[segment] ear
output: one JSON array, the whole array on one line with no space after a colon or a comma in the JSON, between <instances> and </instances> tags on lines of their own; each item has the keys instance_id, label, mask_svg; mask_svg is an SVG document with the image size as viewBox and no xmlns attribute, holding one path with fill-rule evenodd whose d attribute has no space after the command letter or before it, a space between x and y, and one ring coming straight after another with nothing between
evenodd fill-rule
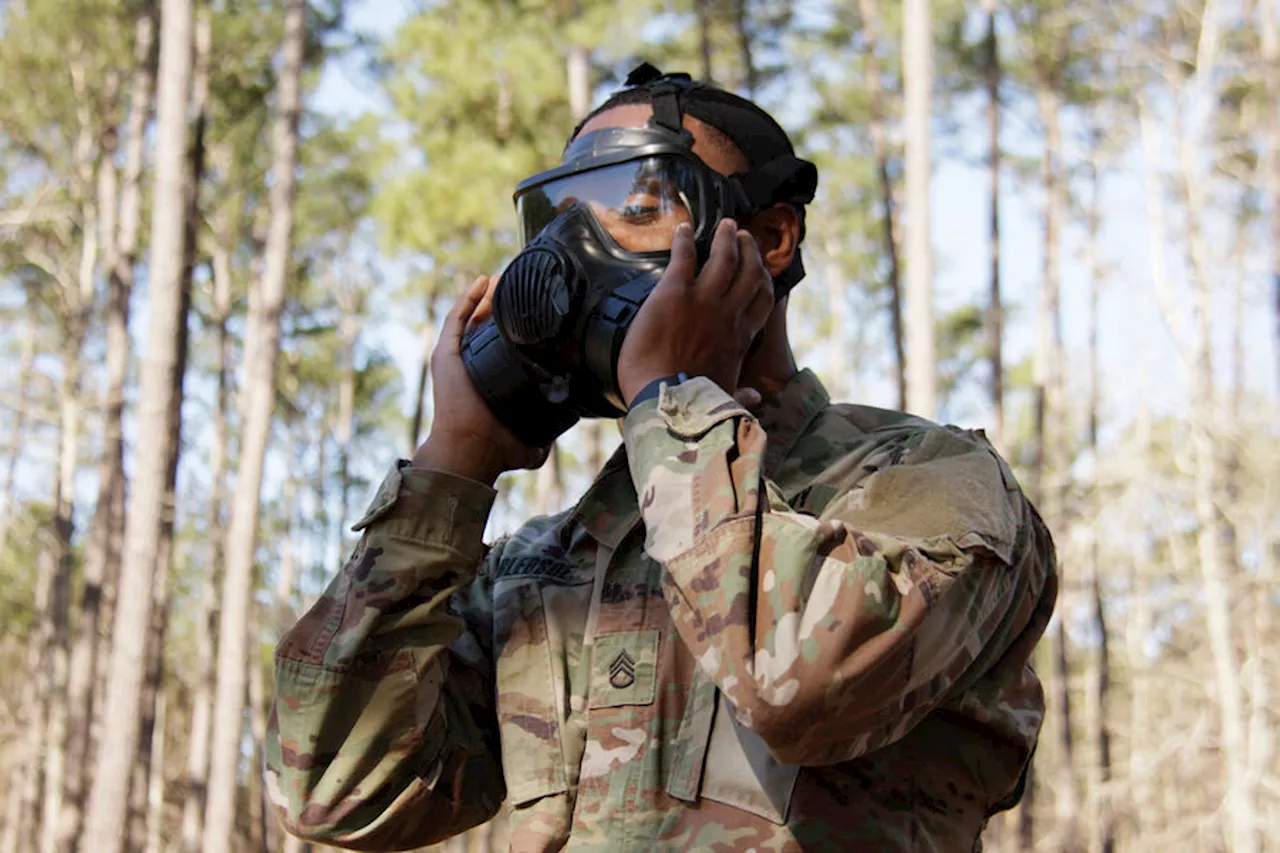
<instances>
[{"instance_id":1,"label":"ear","mask_svg":"<svg viewBox=\"0 0 1280 853\"><path fill-rule=\"evenodd\" d=\"M755 214L746 225L747 230L753 235L760 249L763 261L771 276L778 276L789 266L798 247L800 231L799 216L790 204L778 203Z\"/></svg>"}]
</instances>

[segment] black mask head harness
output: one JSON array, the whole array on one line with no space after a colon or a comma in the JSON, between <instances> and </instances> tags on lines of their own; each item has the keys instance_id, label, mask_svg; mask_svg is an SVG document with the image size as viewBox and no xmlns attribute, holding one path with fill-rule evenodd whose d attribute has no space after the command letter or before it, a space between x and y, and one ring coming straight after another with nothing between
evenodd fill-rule
<instances>
[{"instance_id":1,"label":"black mask head harness","mask_svg":"<svg viewBox=\"0 0 1280 853\"><path fill-rule=\"evenodd\" d=\"M522 181L514 192L524 248L503 272L493 294L493 317L474 330L463 343L463 360L474 383L498 418L528 445L546 445L582 417L618 417L625 411L616 379L617 360L628 326L668 265L674 228L682 222L691 224L700 268L707 258L717 222L727 217L743 220L774 203L806 204L816 188L816 167L796 157L785 135L771 118L748 101L692 81L686 74L663 75L647 63L631 73L626 84L645 90L654 113L645 126L602 129L572 138L559 166ZM719 129L742 149L750 164L748 172L726 176L714 171L693 152L694 137L682 124L686 112ZM774 279L779 298L804 276L798 249L790 266ZM717 124L728 125L757 144L745 145ZM616 105L608 101L597 113Z\"/></svg>"}]
</instances>

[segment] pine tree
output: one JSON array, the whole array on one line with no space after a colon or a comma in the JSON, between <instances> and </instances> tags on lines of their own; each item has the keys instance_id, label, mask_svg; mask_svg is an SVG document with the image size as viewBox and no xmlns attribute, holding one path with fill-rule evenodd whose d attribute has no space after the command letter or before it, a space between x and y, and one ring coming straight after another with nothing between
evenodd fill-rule
<instances>
[{"instance_id":1,"label":"pine tree","mask_svg":"<svg viewBox=\"0 0 1280 853\"><path fill-rule=\"evenodd\" d=\"M245 694L245 645L254 553L257 545L259 504L264 460L275 402L281 313L284 305L293 223L294 179L296 166L304 48L306 39L306 0L289 0L285 13L279 92L272 132L272 180L269 191L269 223L264 252L262 277L257 284L256 316L250 327L254 335L247 360L248 374L240 408L243 419L240 460L227 537L220 622L208 796L202 847L208 853L228 850L235 823L236 778Z\"/></svg>"},{"instance_id":2,"label":"pine tree","mask_svg":"<svg viewBox=\"0 0 1280 853\"><path fill-rule=\"evenodd\" d=\"M147 342L141 370L141 402L139 408L139 443L149 451L140 455L127 515L123 567L119 585L103 725L112 735L99 740L82 848L117 853L125 843L128 782L139 734L138 709L144 675L146 634L137 628L151 622L152 590L158 564L171 452L176 443L171 414L181 394L182 378L178 372L181 341L186 319L183 313L183 250L186 204L187 111L191 70L192 16L190 0L161 0L156 153L149 261L149 316Z\"/></svg>"}]
</instances>

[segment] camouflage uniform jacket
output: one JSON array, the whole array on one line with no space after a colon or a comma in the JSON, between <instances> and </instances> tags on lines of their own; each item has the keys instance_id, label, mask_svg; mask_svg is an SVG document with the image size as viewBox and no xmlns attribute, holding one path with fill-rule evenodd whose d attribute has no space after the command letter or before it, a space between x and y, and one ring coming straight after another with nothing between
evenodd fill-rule
<instances>
[{"instance_id":1,"label":"camouflage uniform jacket","mask_svg":"<svg viewBox=\"0 0 1280 853\"><path fill-rule=\"evenodd\" d=\"M753 416L707 379L687 381L636 407L623 422L624 443L575 508L554 517L535 519L487 551L481 539L494 490L455 476L397 465L359 525L364 538L320 600L282 639L276 652L277 694L268 742L268 790L289 831L329 844L364 850L406 849L448 837L503 811L510 850L974 851L989 812L1014 801L1043 717L1043 691L1028 662L1057 596L1051 539L1007 468L980 434L939 426L900 413L831 403L815 376L803 371Z\"/></svg>"}]
</instances>

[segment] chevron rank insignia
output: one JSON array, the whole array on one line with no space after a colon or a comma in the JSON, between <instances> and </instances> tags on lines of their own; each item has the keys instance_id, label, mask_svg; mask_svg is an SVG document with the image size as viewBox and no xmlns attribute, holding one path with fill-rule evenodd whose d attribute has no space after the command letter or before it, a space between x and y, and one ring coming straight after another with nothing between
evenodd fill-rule
<instances>
[{"instance_id":1,"label":"chevron rank insignia","mask_svg":"<svg viewBox=\"0 0 1280 853\"><path fill-rule=\"evenodd\" d=\"M626 649L622 649L610 665L610 684L617 689L624 689L631 686L635 682L636 662Z\"/></svg>"}]
</instances>

